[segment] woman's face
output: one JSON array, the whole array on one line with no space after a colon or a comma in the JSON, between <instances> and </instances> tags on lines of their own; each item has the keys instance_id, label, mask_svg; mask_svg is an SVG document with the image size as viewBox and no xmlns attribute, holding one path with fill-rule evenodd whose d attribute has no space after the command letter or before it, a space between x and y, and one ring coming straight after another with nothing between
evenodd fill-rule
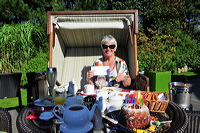
<instances>
[{"instance_id":1,"label":"woman's face","mask_svg":"<svg viewBox=\"0 0 200 133\"><path fill-rule=\"evenodd\" d=\"M112 57L114 54L116 50L115 48L116 46L111 42L107 42L102 45L102 49L104 57ZM113 45L114 45L114 46L113 47Z\"/></svg>"}]
</instances>

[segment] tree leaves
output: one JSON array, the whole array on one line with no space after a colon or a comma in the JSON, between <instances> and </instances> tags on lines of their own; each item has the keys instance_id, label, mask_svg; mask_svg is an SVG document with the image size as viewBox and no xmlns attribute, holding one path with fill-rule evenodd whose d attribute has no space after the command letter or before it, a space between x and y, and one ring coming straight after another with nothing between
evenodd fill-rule
<instances>
[{"instance_id":1,"label":"tree leaves","mask_svg":"<svg viewBox=\"0 0 200 133\"><path fill-rule=\"evenodd\" d=\"M23 21L28 21L29 19L29 8L27 4L25 4L23 0L0 0L0 9L1 15L0 20L1 24L0 26L2 26L4 24L19 23Z\"/></svg>"},{"instance_id":2,"label":"tree leaves","mask_svg":"<svg viewBox=\"0 0 200 133\"><path fill-rule=\"evenodd\" d=\"M178 41L178 40L171 36L165 35L158 33L158 31L154 31L150 29L149 30L149 36L144 35L146 34L140 33L138 39L138 40L141 45L138 46L138 55L139 63L141 68L139 69L150 71L157 71L157 72L169 70L170 69L165 67L168 66L170 66L171 62L172 59L175 54L175 45Z\"/></svg>"}]
</instances>

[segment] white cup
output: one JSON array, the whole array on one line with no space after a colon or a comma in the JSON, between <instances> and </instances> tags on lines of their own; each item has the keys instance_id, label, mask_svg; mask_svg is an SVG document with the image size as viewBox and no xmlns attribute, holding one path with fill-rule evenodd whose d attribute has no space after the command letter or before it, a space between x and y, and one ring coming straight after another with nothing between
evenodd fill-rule
<instances>
[{"instance_id":1,"label":"white cup","mask_svg":"<svg viewBox=\"0 0 200 133\"><path fill-rule=\"evenodd\" d=\"M87 84L83 87L86 89L84 89L86 94L93 94L94 92L94 85L90 84Z\"/></svg>"}]
</instances>

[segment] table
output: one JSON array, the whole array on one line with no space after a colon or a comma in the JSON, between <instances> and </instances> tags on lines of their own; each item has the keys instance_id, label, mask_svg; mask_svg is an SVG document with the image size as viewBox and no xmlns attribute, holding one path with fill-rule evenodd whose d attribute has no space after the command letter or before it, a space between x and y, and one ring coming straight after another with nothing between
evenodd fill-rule
<instances>
[{"instance_id":1,"label":"table","mask_svg":"<svg viewBox=\"0 0 200 133\"><path fill-rule=\"evenodd\" d=\"M21 133L45 133L49 131L42 129L36 125L35 124L33 121L34 120L27 119L25 118L29 115L30 111L30 110L33 106L34 105L31 105L24 107L19 113L17 118L17 122L16 122L18 130Z\"/></svg>"},{"instance_id":2,"label":"table","mask_svg":"<svg viewBox=\"0 0 200 133\"><path fill-rule=\"evenodd\" d=\"M26 133L24 132L35 133L49 133L52 131L50 130L53 124L53 121L51 124L51 121L47 121L42 124L37 124L39 123L37 122L41 120L35 120L26 119L26 116L28 116L30 112L30 110L33 106L34 105L31 105L24 107L20 112L17 119L17 127L20 133ZM170 129L166 132L172 133L179 132L183 132L186 128L188 124L188 120L186 112L183 110L178 106L174 103L170 101L168 107L172 110L173 114L173 117Z\"/></svg>"},{"instance_id":3,"label":"table","mask_svg":"<svg viewBox=\"0 0 200 133\"><path fill-rule=\"evenodd\" d=\"M170 107L168 108L171 108L173 112L173 117L170 129L166 132L171 133L175 133L184 132L188 125L188 118L186 112L177 105L174 102L170 101L168 106Z\"/></svg>"},{"instance_id":4,"label":"table","mask_svg":"<svg viewBox=\"0 0 200 133\"><path fill-rule=\"evenodd\" d=\"M26 117L30 114L30 110L35 106L33 105L29 105L25 107L19 112L19 115L18 115L16 124L19 132L22 133L28 133L26 132L31 133L54 133L53 128L52 130L53 124L53 119L51 119L48 121L37 119L26 119Z\"/></svg>"}]
</instances>

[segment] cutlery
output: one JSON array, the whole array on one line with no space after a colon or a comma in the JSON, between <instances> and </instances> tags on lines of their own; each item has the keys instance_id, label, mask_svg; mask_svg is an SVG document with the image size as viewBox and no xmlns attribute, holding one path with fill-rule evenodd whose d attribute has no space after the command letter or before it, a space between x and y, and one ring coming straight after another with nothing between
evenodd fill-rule
<instances>
[{"instance_id":1,"label":"cutlery","mask_svg":"<svg viewBox=\"0 0 200 133\"><path fill-rule=\"evenodd\" d=\"M136 133L136 132L129 129L121 124L116 120L102 114L102 117L111 122L114 124L115 124L123 128L131 133Z\"/></svg>"}]
</instances>

